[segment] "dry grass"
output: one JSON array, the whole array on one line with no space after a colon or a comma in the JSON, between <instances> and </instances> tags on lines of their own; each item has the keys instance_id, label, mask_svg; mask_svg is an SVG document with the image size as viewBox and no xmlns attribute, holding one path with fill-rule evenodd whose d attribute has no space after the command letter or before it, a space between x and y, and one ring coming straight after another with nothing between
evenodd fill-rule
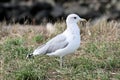
<instances>
[{"instance_id":1,"label":"dry grass","mask_svg":"<svg viewBox=\"0 0 120 80\"><path fill-rule=\"evenodd\" d=\"M65 64L63 69L59 69L59 64L58 60L59 58L54 57L42 56L38 56L34 59L26 59L27 54L32 52L34 48L35 48L43 43L44 43L57 34L61 32L65 29L65 23L56 23L55 25L56 29L55 33L51 35L49 34L44 26L39 26L21 25L17 24L11 25L7 25L3 23L0 24L0 71L1 69L0 75L0 79L3 80L119 80L120 78L120 27L120 23L116 21L112 21L108 22L104 19L100 20L95 22L96 23L88 22L85 27L81 27L81 34L82 38L81 47L74 53L76 54L69 55L65 57Z\"/></svg>"}]
</instances>

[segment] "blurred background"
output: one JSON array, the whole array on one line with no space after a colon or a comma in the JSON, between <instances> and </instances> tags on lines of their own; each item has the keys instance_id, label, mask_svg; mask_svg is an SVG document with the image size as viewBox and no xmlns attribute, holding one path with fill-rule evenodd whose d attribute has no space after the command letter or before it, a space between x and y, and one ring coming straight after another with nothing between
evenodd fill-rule
<instances>
[{"instance_id":1,"label":"blurred background","mask_svg":"<svg viewBox=\"0 0 120 80\"><path fill-rule=\"evenodd\" d=\"M0 80L81 80L120 80L120 0L0 0ZM59 63L59 57L37 56L33 59L26 59L26 56L31 53L39 46L48 41L56 35L64 31L66 28L65 20L67 15L71 13L77 13L79 16L88 20L87 23L82 23L78 24L80 29L81 38L81 42L80 47L73 55L67 55L64 59L64 67L60 70Z\"/></svg>"},{"instance_id":2,"label":"blurred background","mask_svg":"<svg viewBox=\"0 0 120 80\"><path fill-rule=\"evenodd\" d=\"M82 17L86 18L88 20L92 20L97 18L106 17L107 20L119 20L120 18L120 0L0 0L0 22L5 21L8 23L12 23L29 24L41 24L43 22L51 22L53 23L57 21L64 20L65 20L66 16L71 13L76 13L80 15Z\"/></svg>"}]
</instances>

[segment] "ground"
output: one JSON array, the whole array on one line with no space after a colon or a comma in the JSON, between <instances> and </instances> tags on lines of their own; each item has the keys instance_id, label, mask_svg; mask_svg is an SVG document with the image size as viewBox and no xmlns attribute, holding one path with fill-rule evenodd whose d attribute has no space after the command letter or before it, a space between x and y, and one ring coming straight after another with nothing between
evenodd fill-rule
<instances>
[{"instance_id":1,"label":"ground","mask_svg":"<svg viewBox=\"0 0 120 80\"><path fill-rule=\"evenodd\" d=\"M74 54L68 55L64 57L64 65L62 69L60 68L59 63L59 57L51 57L43 55L41 56L36 56L35 58L27 59L26 60L26 56L28 53L32 53L34 49L38 47L40 45L46 42L57 34L61 32L65 29L65 23L61 22L59 22L55 23L56 28L57 31L53 34L52 35L48 33L44 26L36 26L24 25L16 24L8 25L6 26L5 22L1 23L0 24L0 79L3 80L120 80L120 22L118 21L112 21L108 22L104 19L97 21L93 23L91 22L87 22L87 24L81 26L80 24L82 40L80 47Z\"/></svg>"}]
</instances>

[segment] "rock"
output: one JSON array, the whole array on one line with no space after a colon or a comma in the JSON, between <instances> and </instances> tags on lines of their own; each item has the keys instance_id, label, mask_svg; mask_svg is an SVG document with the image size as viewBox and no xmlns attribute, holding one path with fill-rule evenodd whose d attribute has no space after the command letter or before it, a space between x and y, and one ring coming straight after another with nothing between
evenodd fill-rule
<instances>
[{"instance_id":1,"label":"rock","mask_svg":"<svg viewBox=\"0 0 120 80\"><path fill-rule=\"evenodd\" d=\"M57 18L63 15L64 14L64 10L62 6L60 4L56 4L53 8L51 12L51 16L54 16L52 17Z\"/></svg>"},{"instance_id":2,"label":"rock","mask_svg":"<svg viewBox=\"0 0 120 80\"><path fill-rule=\"evenodd\" d=\"M47 23L46 26L47 31L49 34L48 35L56 34L55 33L56 29L54 25L51 23Z\"/></svg>"},{"instance_id":3,"label":"rock","mask_svg":"<svg viewBox=\"0 0 120 80\"><path fill-rule=\"evenodd\" d=\"M120 1L118 1L115 6L116 8L116 10L120 11Z\"/></svg>"},{"instance_id":4,"label":"rock","mask_svg":"<svg viewBox=\"0 0 120 80\"><path fill-rule=\"evenodd\" d=\"M22 24L26 23L26 20L28 20L28 24L32 23L39 24L43 22L56 22L57 20L61 20L65 19L68 14L72 13L76 13L82 17L86 18L87 19L92 19L98 17L102 17L100 16L104 15L108 16L108 19L120 19L120 0L34 0L36 1L32 0L0 0L0 21L6 20L6 22L11 23L15 22L16 23L18 22Z\"/></svg>"},{"instance_id":5,"label":"rock","mask_svg":"<svg viewBox=\"0 0 120 80\"><path fill-rule=\"evenodd\" d=\"M6 16L6 12L4 6L0 4L0 21L2 21Z\"/></svg>"},{"instance_id":6,"label":"rock","mask_svg":"<svg viewBox=\"0 0 120 80\"><path fill-rule=\"evenodd\" d=\"M0 0L0 3L4 3L9 2L12 0Z\"/></svg>"},{"instance_id":7,"label":"rock","mask_svg":"<svg viewBox=\"0 0 120 80\"><path fill-rule=\"evenodd\" d=\"M35 2L34 4L33 2L33 5L31 9L31 14L34 15L35 15L39 12L43 10L48 10L48 11L52 10L52 6L50 4L46 3Z\"/></svg>"},{"instance_id":8,"label":"rock","mask_svg":"<svg viewBox=\"0 0 120 80\"><path fill-rule=\"evenodd\" d=\"M35 15L34 20L35 18L35 23L38 24L42 22L45 22L43 23L47 22L48 17L49 19L49 14L47 13L50 13L46 10L42 10L44 11L40 11Z\"/></svg>"},{"instance_id":9,"label":"rock","mask_svg":"<svg viewBox=\"0 0 120 80\"><path fill-rule=\"evenodd\" d=\"M31 24L32 22L32 17L30 13L29 12L25 12L23 13L18 17L17 22L19 22L21 24L27 24L25 23Z\"/></svg>"},{"instance_id":10,"label":"rock","mask_svg":"<svg viewBox=\"0 0 120 80\"><path fill-rule=\"evenodd\" d=\"M76 3L66 3L64 6L65 10L65 14L68 14L73 13L73 12L78 14L82 16L85 15L90 12L90 9L84 6L81 6L75 2Z\"/></svg>"}]
</instances>

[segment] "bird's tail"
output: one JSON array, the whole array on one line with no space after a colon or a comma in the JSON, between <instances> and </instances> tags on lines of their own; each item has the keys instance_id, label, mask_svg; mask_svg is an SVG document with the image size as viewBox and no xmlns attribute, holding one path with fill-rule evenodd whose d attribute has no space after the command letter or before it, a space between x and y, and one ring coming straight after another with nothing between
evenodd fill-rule
<instances>
[{"instance_id":1,"label":"bird's tail","mask_svg":"<svg viewBox=\"0 0 120 80\"><path fill-rule=\"evenodd\" d=\"M26 59L34 57L33 56L33 54L31 53L27 55L26 58Z\"/></svg>"},{"instance_id":2,"label":"bird's tail","mask_svg":"<svg viewBox=\"0 0 120 80\"><path fill-rule=\"evenodd\" d=\"M45 54L47 50L48 47L45 45L43 45L34 50L34 52L30 54L28 54L26 58L30 58L36 55Z\"/></svg>"}]
</instances>

